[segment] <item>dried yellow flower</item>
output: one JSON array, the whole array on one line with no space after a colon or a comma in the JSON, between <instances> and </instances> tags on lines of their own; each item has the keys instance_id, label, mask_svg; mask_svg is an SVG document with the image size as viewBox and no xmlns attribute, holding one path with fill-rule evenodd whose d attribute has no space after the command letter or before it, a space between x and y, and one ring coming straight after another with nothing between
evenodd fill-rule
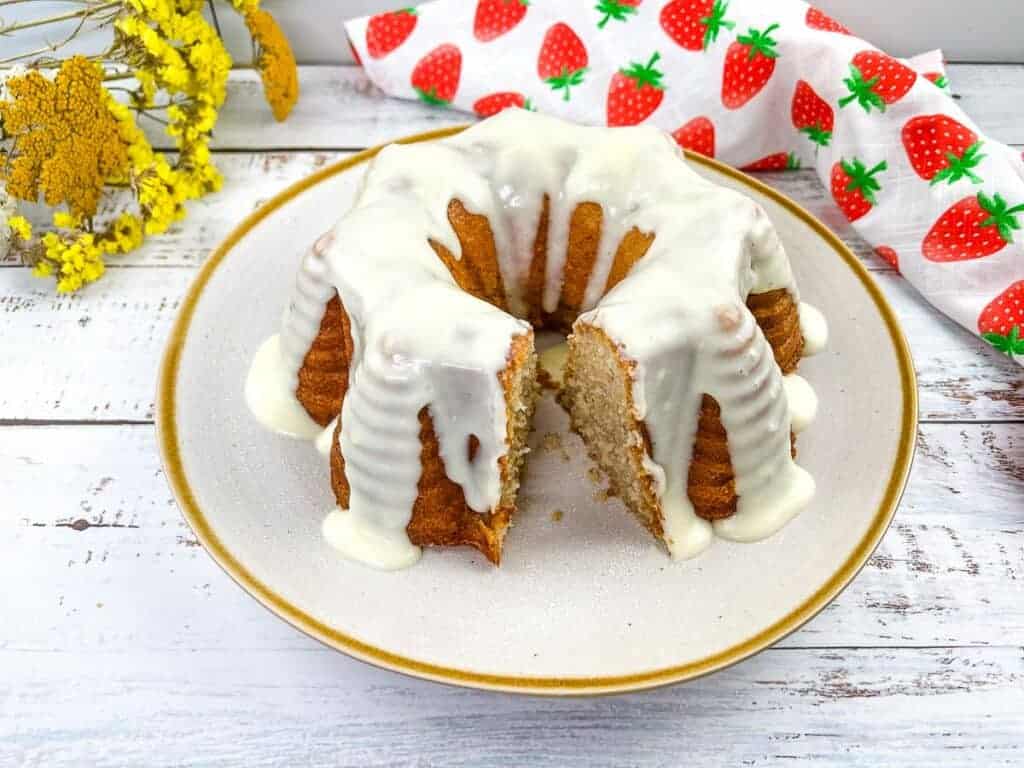
<instances>
[{"instance_id":1,"label":"dried yellow flower","mask_svg":"<svg viewBox=\"0 0 1024 768\"><path fill-rule=\"evenodd\" d=\"M245 14L246 25L257 47L257 66L261 75L265 97L278 121L285 120L298 98L299 88L296 64L291 48L286 37L270 13L254 8Z\"/></svg>"},{"instance_id":2,"label":"dried yellow flower","mask_svg":"<svg viewBox=\"0 0 1024 768\"><path fill-rule=\"evenodd\" d=\"M129 92L120 102L105 88L102 68L79 56L64 61L53 80L36 71L9 75L0 102L0 178L11 195L35 201L41 196L51 208L53 230L33 239L28 222L18 217L0 220L1 235L18 240L19 255L37 276L55 278L59 292L75 291L103 275L105 257L130 252L151 235L160 234L185 216L187 202L219 189L223 180L211 157L209 145L226 89L231 60L216 30L202 17L206 0L121 0L83 8L81 18L93 17L114 27L114 43L97 59L126 67L137 83ZM289 44L273 17L259 9L259 0L229 0L250 29L268 103L279 121L288 115L298 96L297 70ZM136 122L137 112L152 117L160 111L166 116L166 133L174 139L176 154L172 159L154 149ZM129 189L133 199L130 209L112 218L95 214L105 184ZM122 79L122 72L113 72L110 79Z\"/></svg>"},{"instance_id":3,"label":"dried yellow flower","mask_svg":"<svg viewBox=\"0 0 1024 768\"><path fill-rule=\"evenodd\" d=\"M126 146L120 141L117 122L107 108L108 97L102 86L103 73L101 68L81 56L65 60L53 81L36 71L9 79L6 83L9 99L0 103L0 116L7 134L13 141L4 173L8 193L23 200L36 201L41 193L48 206L67 203L72 214L89 218L94 214L106 179L124 171L128 161Z\"/></svg>"},{"instance_id":4,"label":"dried yellow flower","mask_svg":"<svg viewBox=\"0 0 1024 768\"><path fill-rule=\"evenodd\" d=\"M22 216L13 216L7 220L7 224L11 232L17 236L23 241L27 241L31 239L32 233L32 227L30 222Z\"/></svg>"},{"instance_id":5,"label":"dried yellow flower","mask_svg":"<svg viewBox=\"0 0 1024 768\"><path fill-rule=\"evenodd\" d=\"M44 234L41 242L43 253L34 266L33 272L37 277L57 276L57 292L66 293L76 291L84 285L95 281L105 272L105 266L102 259L102 249L91 233L83 233L73 238L65 239L52 232Z\"/></svg>"}]
</instances>

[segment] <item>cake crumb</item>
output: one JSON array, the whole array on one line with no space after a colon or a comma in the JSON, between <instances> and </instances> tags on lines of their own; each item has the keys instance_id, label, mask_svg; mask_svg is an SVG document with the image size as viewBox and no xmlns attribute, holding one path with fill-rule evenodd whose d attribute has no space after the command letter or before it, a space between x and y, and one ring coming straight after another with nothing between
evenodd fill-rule
<instances>
[{"instance_id":1,"label":"cake crumb","mask_svg":"<svg viewBox=\"0 0 1024 768\"><path fill-rule=\"evenodd\" d=\"M559 509L555 509L551 514L551 520L554 522L560 522L564 515L563 511Z\"/></svg>"},{"instance_id":2,"label":"cake crumb","mask_svg":"<svg viewBox=\"0 0 1024 768\"><path fill-rule=\"evenodd\" d=\"M606 502L615 495L611 488L603 488L596 491L593 496L594 500L600 502Z\"/></svg>"},{"instance_id":3,"label":"cake crumb","mask_svg":"<svg viewBox=\"0 0 1024 768\"><path fill-rule=\"evenodd\" d=\"M561 453L561 457L562 461L567 463L571 461L571 456L569 452L564 448L562 448Z\"/></svg>"},{"instance_id":4,"label":"cake crumb","mask_svg":"<svg viewBox=\"0 0 1024 768\"><path fill-rule=\"evenodd\" d=\"M590 466L587 470L587 477L595 484L601 484L603 477L601 471L595 466Z\"/></svg>"},{"instance_id":5,"label":"cake crumb","mask_svg":"<svg viewBox=\"0 0 1024 768\"><path fill-rule=\"evenodd\" d=\"M543 389L554 391L560 391L561 387L559 382L555 380L547 370L543 368L538 368L537 375L537 379L540 386Z\"/></svg>"},{"instance_id":6,"label":"cake crumb","mask_svg":"<svg viewBox=\"0 0 1024 768\"><path fill-rule=\"evenodd\" d=\"M562 448L562 440L560 434L552 432L546 432L543 438L542 445L544 451L549 452Z\"/></svg>"}]
</instances>

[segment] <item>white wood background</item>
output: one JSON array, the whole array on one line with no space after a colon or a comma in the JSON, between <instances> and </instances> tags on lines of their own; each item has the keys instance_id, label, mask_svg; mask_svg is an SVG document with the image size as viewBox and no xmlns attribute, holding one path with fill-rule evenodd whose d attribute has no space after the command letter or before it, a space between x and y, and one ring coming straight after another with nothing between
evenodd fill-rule
<instances>
[{"instance_id":1,"label":"white wood background","mask_svg":"<svg viewBox=\"0 0 1024 768\"><path fill-rule=\"evenodd\" d=\"M236 72L217 137L218 162L227 176L224 191L192 207L187 222L111 269L102 282L74 297L58 297L15 264L0 264L0 766L350 765L355 766L637 766L806 764L983 766L1024 765L1024 372L930 310L896 274L873 258L830 205L809 172L768 175L766 180L819 214L863 257L904 323L919 371L922 421L913 476L891 531L856 582L807 627L746 663L690 684L615 698L561 701L488 694L419 682L359 664L308 639L259 607L213 564L182 520L162 475L152 427L155 373L166 332L198 264L240 218L287 184L353 150L404 134L464 121L461 115L381 98L355 67L307 67L301 73L303 100L286 125L271 122L252 72ZM958 97L988 133L1024 146L1024 66L959 66L949 73Z\"/></svg>"},{"instance_id":2,"label":"white wood background","mask_svg":"<svg viewBox=\"0 0 1024 768\"><path fill-rule=\"evenodd\" d=\"M815 0L814 4L844 23L857 34L894 55L907 57L941 47L949 60L979 62L1020 62L1024 57L1024 4L1019 0L972 0L968 3L944 0ZM423 0L263 0L262 6L273 13L288 34L299 62L334 64L351 61L343 30L343 20L411 5L420 5ZM242 23L224 2L218 2L218 16L230 50L239 63L248 63L250 55L250 43ZM39 18L42 12L57 14L67 11L68 5L60 0L35 0L29 3L0 8L0 24L27 18ZM72 29L52 26L18 37L18 51L35 49L64 36ZM102 36L97 35L82 41L84 50L95 50ZM546 3L560 3L568 0L535 0Z\"/></svg>"}]
</instances>

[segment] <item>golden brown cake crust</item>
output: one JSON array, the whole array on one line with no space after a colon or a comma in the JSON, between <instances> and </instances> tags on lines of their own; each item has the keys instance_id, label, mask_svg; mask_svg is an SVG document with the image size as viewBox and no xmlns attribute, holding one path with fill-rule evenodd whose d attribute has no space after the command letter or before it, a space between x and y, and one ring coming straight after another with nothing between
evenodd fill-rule
<instances>
[{"instance_id":1,"label":"golden brown cake crust","mask_svg":"<svg viewBox=\"0 0 1024 768\"><path fill-rule=\"evenodd\" d=\"M503 499L498 508L489 513L477 513L467 503L461 486L448 478L440 452L440 447L428 407L423 407L419 413L422 471L417 486L417 495L406 531L412 544L419 546L471 546L483 553L495 566L500 563L503 537L515 510L514 497ZM532 356L532 335L523 334L513 341L506 368L499 376L505 390L507 403L511 402L513 379L524 367L536 363ZM339 415L330 454L331 482L339 508L348 509L350 501L350 489L345 472L345 464L339 441L342 420ZM507 456L498 460L502 487L508 486L510 473L519 471L509 466ZM472 436L466 448L472 458L475 453ZM511 424L513 419L510 412L506 421Z\"/></svg>"},{"instance_id":2,"label":"golden brown cake crust","mask_svg":"<svg viewBox=\"0 0 1024 768\"><path fill-rule=\"evenodd\" d=\"M734 474L728 447L727 432L721 422L719 405L712 396L705 394L702 401L697 434L688 474L688 496L698 516L710 520L725 518L735 514L738 497L735 490ZM787 290L781 289L748 296L747 303L773 351L776 360L785 375L796 370L803 348L803 338L800 330L798 307ZM795 439L791 437L793 441L795 457Z\"/></svg>"},{"instance_id":3,"label":"golden brown cake crust","mask_svg":"<svg viewBox=\"0 0 1024 768\"><path fill-rule=\"evenodd\" d=\"M298 374L296 397L316 423L325 428L337 414L348 386L349 366L353 351L350 320L336 294L326 305L318 333L305 357Z\"/></svg>"},{"instance_id":4,"label":"golden brown cake crust","mask_svg":"<svg viewBox=\"0 0 1024 768\"><path fill-rule=\"evenodd\" d=\"M448 206L448 217L461 246L461 258L457 259L440 243L429 241L432 247L460 287L465 291L504 310L508 310L506 296L497 256L496 246L487 216L469 213L460 201L453 199Z\"/></svg>"},{"instance_id":5,"label":"golden brown cake crust","mask_svg":"<svg viewBox=\"0 0 1024 768\"><path fill-rule=\"evenodd\" d=\"M426 407L419 413L422 472L407 532L415 545L466 545L475 547L496 564L500 561L502 539L515 508L513 495L488 515L475 512L466 503L461 487L446 476L430 411ZM546 196L533 246L533 261L525 284L520 286L533 326L568 333L583 304L586 284L590 277L598 251L603 214L599 203L582 202L572 214L562 291L556 312L548 314L542 308L550 205ZM337 296L328 303L317 336L299 371L298 399L318 424L325 425L338 414L348 385L348 368L353 352L350 319ZM737 498L726 433L717 401L705 394L702 401L695 444L688 475L688 495L698 515L712 521L735 514ZM508 307L492 230L486 217L471 213L455 198L448 205L448 217L463 250L458 260L442 245L431 240L431 245L462 289L506 311ZM785 375L795 371L804 347L797 306L789 292L781 289L748 296L747 302ZM656 236L633 228L619 244L605 285L606 293L627 276L632 266L646 254ZM332 484L339 506L348 508L350 493L338 440L340 418L330 452ZM522 336L513 344L502 380L508 401L511 376L532 357L532 337ZM637 423L644 447L630 446L639 466L642 450L652 451L645 423ZM638 515L657 537L664 535L658 513ZM652 484L641 494L654 510L658 507ZM504 488L510 469L502 463L501 474ZM621 365L630 365L615 350ZM614 348L613 342L604 335L604 342Z\"/></svg>"}]
</instances>

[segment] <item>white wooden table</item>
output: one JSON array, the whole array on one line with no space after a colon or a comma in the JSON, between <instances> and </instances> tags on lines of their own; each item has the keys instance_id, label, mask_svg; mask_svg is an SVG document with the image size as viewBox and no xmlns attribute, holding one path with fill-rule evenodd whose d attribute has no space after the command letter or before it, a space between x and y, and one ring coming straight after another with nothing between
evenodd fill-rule
<instances>
[{"instance_id":1,"label":"white wooden table","mask_svg":"<svg viewBox=\"0 0 1024 768\"><path fill-rule=\"evenodd\" d=\"M60 297L13 263L0 269L0 765L66 766L479 765L766 765L788 759L823 765L1024 765L1024 372L937 315L892 271L872 258L808 173L776 174L766 180L817 213L862 255L902 320L914 354L920 382L921 423L915 469L893 527L863 573L823 614L781 644L730 670L686 685L622 697L561 701L480 693L421 682L362 665L305 637L259 607L211 562L182 519L163 478L152 429L155 374L166 332L198 264L235 223L274 192L347 153L401 135L464 121L463 115L383 99L354 67L305 67L301 105L285 125L271 123L252 72L236 72L216 143L226 180L223 192L192 206L187 222L111 268L103 281L75 297ZM1024 146L1024 66L954 65L949 73L957 96L984 129L1008 142Z\"/></svg>"}]
</instances>

